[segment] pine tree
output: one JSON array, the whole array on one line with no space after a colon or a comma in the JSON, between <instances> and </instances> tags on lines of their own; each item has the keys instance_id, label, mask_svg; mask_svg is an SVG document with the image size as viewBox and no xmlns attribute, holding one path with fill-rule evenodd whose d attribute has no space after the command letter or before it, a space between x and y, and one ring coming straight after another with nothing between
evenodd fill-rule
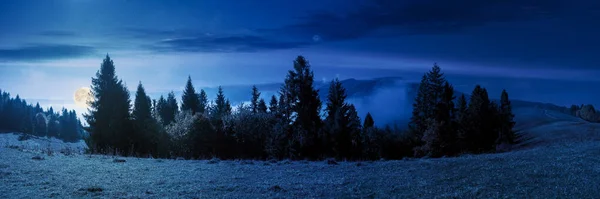
<instances>
[{"instance_id":1,"label":"pine tree","mask_svg":"<svg viewBox=\"0 0 600 199\"><path fill-rule=\"evenodd\" d=\"M135 97L134 106L132 113L133 119L139 121L144 121L152 118L151 113L151 99L147 96L144 88L141 82L141 80L138 85Z\"/></svg>"},{"instance_id":2,"label":"pine tree","mask_svg":"<svg viewBox=\"0 0 600 199\"><path fill-rule=\"evenodd\" d=\"M365 128L369 128L374 127L374 122L373 118L369 112L368 112L366 116L365 117L365 118L363 126Z\"/></svg>"},{"instance_id":3,"label":"pine tree","mask_svg":"<svg viewBox=\"0 0 600 199\"><path fill-rule=\"evenodd\" d=\"M20 105L20 109L22 113L22 114L19 115L21 116L19 120L20 126L20 132L22 132L28 134L34 134L34 115L32 107L29 106L25 100L22 100Z\"/></svg>"},{"instance_id":4,"label":"pine tree","mask_svg":"<svg viewBox=\"0 0 600 199\"><path fill-rule=\"evenodd\" d=\"M42 112L43 112L43 110L40 106L39 102L37 103L36 104L34 108L34 113L36 114Z\"/></svg>"},{"instance_id":5,"label":"pine tree","mask_svg":"<svg viewBox=\"0 0 600 199\"><path fill-rule=\"evenodd\" d=\"M209 104L208 101L208 97L204 89L201 89L200 92L198 99L199 97L199 108L200 106L199 112L203 114L206 113L207 113Z\"/></svg>"},{"instance_id":6,"label":"pine tree","mask_svg":"<svg viewBox=\"0 0 600 199\"><path fill-rule=\"evenodd\" d=\"M163 118L164 122L165 122L168 124L172 123L175 119L175 117L178 113L179 111L179 107L173 91L170 91L167 96L166 103L165 118Z\"/></svg>"},{"instance_id":7,"label":"pine tree","mask_svg":"<svg viewBox=\"0 0 600 199\"><path fill-rule=\"evenodd\" d=\"M434 105L433 107L442 100L442 95L444 91L444 86L446 82L444 75L441 71L441 68L435 63L431 70L425 75L427 75L428 83L428 89L431 95L431 97L432 101L430 103ZM436 111L433 108L429 114L435 114Z\"/></svg>"},{"instance_id":8,"label":"pine tree","mask_svg":"<svg viewBox=\"0 0 600 199\"><path fill-rule=\"evenodd\" d=\"M472 93L467 110L468 110L469 120L469 127L467 135L465 139L468 148L473 152L483 152L491 150L497 138L497 132L494 132L494 127L492 122L495 120L491 107L491 103L488 96L487 90L479 85L476 85Z\"/></svg>"},{"instance_id":9,"label":"pine tree","mask_svg":"<svg viewBox=\"0 0 600 199\"><path fill-rule=\"evenodd\" d=\"M267 113L267 109L268 109L265 101L263 101L265 100L261 98L259 101L258 106L257 108L259 113Z\"/></svg>"},{"instance_id":10,"label":"pine tree","mask_svg":"<svg viewBox=\"0 0 600 199\"><path fill-rule=\"evenodd\" d=\"M253 85L252 90L252 96L250 104L251 111L254 113L257 113L258 111L258 106L260 95L262 93L260 93L255 85Z\"/></svg>"},{"instance_id":11,"label":"pine tree","mask_svg":"<svg viewBox=\"0 0 600 199\"><path fill-rule=\"evenodd\" d=\"M331 150L340 158L345 158L348 156L349 148L350 138L346 115L348 110L345 100L347 96L341 83L336 77L330 84L325 110L326 112L325 125L326 129L323 133L324 140L323 145L326 155Z\"/></svg>"},{"instance_id":12,"label":"pine tree","mask_svg":"<svg viewBox=\"0 0 600 199\"><path fill-rule=\"evenodd\" d=\"M424 74L419 85L418 92L413 104L413 109L409 124L410 137L417 146L422 145L424 132L426 131L434 120L430 119L435 119L438 112L438 104L442 102L442 98L444 93L444 86L446 82L444 75L441 71L441 68L435 63L431 70Z\"/></svg>"},{"instance_id":13,"label":"pine tree","mask_svg":"<svg viewBox=\"0 0 600 199\"><path fill-rule=\"evenodd\" d=\"M286 113L284 117L290 117L293 124L294 132L292 136L291 145L292 155L297 157L301 156L313 159L318 158L320 151L320 139L318 135L318 131L322 124L320 116L321 102L318 95L318 91L313 87L314 79L314 75L309 63L303 56L298 56L294 62L294 70L289 70L286 78L284 87L282 90L285 97L285 102L292 112Z\"/></svg>"},{"instance_id":14,"label":"pine tree","mask_svg":"<svg viewBox=\"0 0 600 199\"><path fill-rule=\"evenodd\" d=\"M430 93L428 89L428 85L429 83L426 75L423 75L420 83L418 89L417 95L415 99L413 104L412 115L410 119L409 126L411 139L412 139L417 143L421 143L421 138L423 137L423 133L427 130L428 126L427 121L427 113L430 108L431 104L429 104L429 98Z\"/></svg>"},{"instance_id":15,"label":"pine tree","mask_svg":"<svg viewBox=\"0 0 600 199\"><path fill-rule=\"evenodd\" d=\"M94 99L89 109L89 113L83 115L89 125L90 140L89 138L88 146L97 150L108 152L107 149L111 148L126 153L130 146L131 129L130 112L131 105L129 92L121 80L118 79L115 73L115 67L113 62L107 54L102 64L100 70L96 73L96 77L92 79L92 91Z\"/></svg>"},{"instance_id":16,"label":"pine tree","mask_svg":"<svg viewBox=\"0 0 600 199\"><path fill-rule=\"evenodd\" d=\"M454 93L454 87L447 82L444 83L443 91L441 96L441 100L438 104L436 122L439 123L440 138L440 150L443 155L454 155L458 152L457 145L457 138L458 136L456 126L456 109L454 103L455 98Z\"/></svg>"},{"instance_id":17,"label":"pine tree","mask_svg":"<svg viewBox=\"0 0 600 199\"><path fill-rule=\"evenodd\" d=\"M59 123L57 115L51 110L53 112L48 115L48 120L47 137L54 137L58 138L60 127L59 128Z\"/></svg>"},{"instance_id":18,"label":"pine tree","mask_svg":"<svg viewBox=\"0 0 600 199\"><path fill-rule=\"evenodd\" d=\"M182 97L182 101L181 110L184 111L189 111L193 114L195 114L200 111L200 102L199 97L195 90L193 86L192 81L190 76L188 76L188 78Z\"/></svg>"},{"instance_id":19,"label":"pine tree","mask_svg":"<svg viewBox=\"0 0 600 199\"><path fill-rule=\"evenodd\" d=\"M223 90L221 86L219 86L218 89L217 96L215 100L215 104L214 109L212 114L214 118L221 119L226 116L230 114L232 109L231 105L229 101L225 96Z\"/></svg>"},{"instance_id":20,"label":"pine tree","mask_svg":"<svg viewBox=\"0 0 600 199\"><path fill-rule=\"evenodd\" d=\"M516 137L515 133L513 129L515 125L514 116L512 112L511 103L509 99L508 93L504 89L501 95L499 115L500 113L500 126L499 143L503 143L514 144L516 141Z\"/></svg>"},{"instance_id":21,"label":"pine tree","mask_svg":"<svg viewBox=\"0 0 600 199\"><path fill-rule=\"evenodd\" d=\"M63 140L69 142L75 142L79 140L80 138L80 124L77 118L77 115L75 111L67 111L69 110L63 108L61 115L59 118L59 124L58 122L59 132L59 137Z\"/></svg>"},{"instance_id":22,"label":"pine tree","mask_svg":"<svg viewBox=\"0 0 600 199\"><path fill-rule=\"evenodd\" d=\"M162 122L162 125L166 126L167 125L171 123L173 121L169 122L167 121L169 117L168 111L168 107L169 108L166 100L162 94L156 102L155 110L157 113L159 117Z\"/></svg>"},{"instance_id":23,"label":"pine tree","mask_svg":"<svg viewBox=\"0 0 600 199\"><path fill-rule=\"evenodd\" d=\"M152 129L154 121L151 112L151 99L147 96L144 87L140 81L136 93L132 115L134 123L135 136L131 139L134 144L134 150L139 153L146 154L150 152L150 140L154 133L154 129Z\"/></svg>"},{"instance_id":24,"label":"pine tree","mask_svg":"<svg viewBox=\"0 0 600 199\"><path fill-rule=\"evenodd\" d=\"M457 152L462 152L468 150L468 146L467 141L469 134L468 136L469 127L468 129L469 122L468 120L470 119L468 114L469 114L467 107L467 102L466 98L464 94L461 94L457 101L457 110L456 108L457 114L455 120L456 120L457 142Z\"/></svg>"},{"instance_id":25,"label":"pine tree","mask_svg":"<svg viewBox=\"0 0 600 199\"><path fill-rule=\"evenodd\" d=\"M272 95L269 105L269 112L273 113L277 113L278 108L278 104L277 97L274 95Z\"/></svg>"},{"instance_id":26,"label":"pine tree","mask_svg":"<svg viewBox=\"0 0 600 199\"><path fill-rule=\"evenodd\" d=\"M359 117L354 105L348 104L347 112L345 118L347 124L346 128L348 129L350 137L350 151L346 158L353 159L360 159L362 156L362 152L364 149L363 143L364 139L363 131L360 118Z\"/></svg>"}]
</instances>

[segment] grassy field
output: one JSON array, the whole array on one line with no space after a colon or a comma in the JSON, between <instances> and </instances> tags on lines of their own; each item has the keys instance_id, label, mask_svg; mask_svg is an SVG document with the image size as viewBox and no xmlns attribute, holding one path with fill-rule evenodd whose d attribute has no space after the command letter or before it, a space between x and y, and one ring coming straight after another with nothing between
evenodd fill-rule
<instances>
[{"instance_id":1,"label":"grassy field","mask_svg":"<svg viewBox=\"0 0 600 199\"><path fill-rule=\"evenodd\" d=\"M392 161L362 162L341 162L337 165L330 165L324 162L284 161L277 162L200 160L196 161L151 159L123 158L126 162L115 162L111 156L73 154L68 156L58 153L51 156L31 150L26 150L16 147L0 147L0 198L87 198L91 197L108 198L600 198L600 135L596 124L582 123L575 118L564 118L558 113L530 110L532 116L553 120L532 126L522 123L522 130L535 138L515 151L497 154L467 155L456 158L426 159L411 159ZM43 160L31 159L39 155Z\"/></svg>"}]
</instances>

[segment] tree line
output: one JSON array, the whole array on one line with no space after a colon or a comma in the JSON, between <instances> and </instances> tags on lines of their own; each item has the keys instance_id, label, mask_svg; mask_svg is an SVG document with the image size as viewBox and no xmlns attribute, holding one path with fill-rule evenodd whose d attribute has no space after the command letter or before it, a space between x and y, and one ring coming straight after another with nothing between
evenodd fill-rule
<instances>
[{"instance_id":1,"label":"tree line","mask_svg":"<svg viewBox=\"0 0 600 199\"><path fill-rule=\"evenodd\" d=\"M55 112L51 106L46 110L40 107L39 102L35 105L29 104L18 95L11 97L10 93L0 90L0 130L6 132L21 132L29 135L33 135L43 137L54 137L69 142L75 142L80 140L83 132L81 124L74 109L70 111L64 108L61 111Z\"/></svg>"},{"instance_id":2,"label":"tree line","mask_svg":"<svg viewBox=\"0 0 600 199\"><path fill-rule=\"evenodd\" d=\"M94 99L90 104L89 112L85 114L90 136L86 141L93 153L110 153L123 155L194 159L215 157L225 159L304 159L315 160L327 158L354 160L398 159L405 157L429 157L450 156L465 153L493 152L501 146L513 144L518 140L513 130L514 122L507 91L502 91L500 104L490 101L486 89L476 85L468 101L464 94L455 100L454 90L437 65L424 75L420 85L408 131L404 131L396 124L382 128L376 127L370 112L361 120L354 106L346 101L346 90L338 79L332 80L326 102L322 103L314 86L314 74L308 61L300 55L293 61L293 69L288 72L278 94L264 98L255 86L249 92L250 103L233 107L220 86L215 100L209 100L204 89L196 90L189 75L179 104L173 92L154 100L147 95L141 82L139 82L132 107L129 92L123 82L116 76L114 63L107 54L91 83Z\"/></svg>"}]
</instances>

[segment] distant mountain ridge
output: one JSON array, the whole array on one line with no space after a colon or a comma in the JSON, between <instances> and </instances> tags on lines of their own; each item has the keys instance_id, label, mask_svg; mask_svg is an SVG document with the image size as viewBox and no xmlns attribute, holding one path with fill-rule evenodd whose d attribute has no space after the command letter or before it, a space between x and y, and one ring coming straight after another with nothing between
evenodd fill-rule
<instances>
[{"instance_id":1,"label":"distant mountain ridge","mask_svg":"<svg viewBox=\"0 0 600 199\"><path fill-rule=\"evenodd\" d=\"M349 98L362 97L370 95L378 89L383 89L395 86L399 81L403 81L403 77L380 77L382 78L364 79L357 79L353 78L342 80L341 81L346 91ZM252 85L226 85L222 87L227 98L234 104L250 100ZM278 93L283 84L284 83L267 83L263 84L255 84L261 93L261 97L268 101L272 95L279 96ZM319 96L322 101L326 99L329 88L330 81L325 82L321 81L315 81L314 85L319 91ZM209 99L213 99L216 95L218 87L199 87L198 90L203 89L208 93ZM161 95L166 96L166 93L150 93L152 98L157 98ZM174 91L176 96L181 96L182 91ZM419 86L416 82L411 84L415 89Z\"/></svg>"},{"instance_id":2,"label":"distant mountain ridge","mask_svg":"<svg viewBox=\"0 0 600 199\"><path fill-rule=\"evenodd\" d=\"M394 76L368 79L357 79L353 78L341 80L342 84L346 90L348 102L355 105L360 117L363 119L367 112L371 113L375 119L376 123L385 124L395 122L406 123L410 117L412 106L418 90L419 82L408 81L401 77L392 77ZM229 98L233 105L249 101L251 97L251 91L252 85L227 85L222 87L227 98ZM567 107L556 105L549 103L534 102L521 100L511 99L513 107L538 107L547 109L564 111ZM255 84L261 93L261 97L266 101L269 102L272 95L279 96L278 92L284 83L268 83L264 84ZM315 88L319 90L319 95L324 107L329 89L330 81L316 81L314 84ZM218 88L216 87L202 87L197 89L204 89L207 93L211 101L215 98ZM455 95L457 98L463 93L469 99L470 94L455 90ZM494 101L499 101L498 97L494 93L490 93L490 99ZM152 98L157 99L161 94L166 96L166 93L150 94ZM183 91L174 91L179 100L182 92Z\"/></svg>"}]
</instances>

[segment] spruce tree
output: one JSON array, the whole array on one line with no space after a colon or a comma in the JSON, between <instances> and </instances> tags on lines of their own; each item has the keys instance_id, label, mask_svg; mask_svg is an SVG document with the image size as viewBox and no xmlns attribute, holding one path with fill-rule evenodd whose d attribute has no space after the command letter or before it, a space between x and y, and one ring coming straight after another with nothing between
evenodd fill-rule
<instances>
[{"instance_id":1,"label":"spruce tree","mask_svg":"<svg viewBox=\"0 0 600 199\"><path fill-rule=\"evenodd\" d=\"M134 107L132 113L133 119L137 121L144 121L152 118L151 113L151 101L150 97L146 95L146 94L145 90L140 80L137 89L135 96Z\"/></svg>"},{"instance_id":2,"label":"spruce tree","mask_svg":"<svg viewBox=\"0 0 600 199\"><path fill-rule=\"evenodd\" d=\"M515 125L514 116L508 94L504 89L501 94L500 107L500 128L499 143L503 143L514 144L516 141L516 137L515 133L513 129Z\"/></svg>"},{"instance_id":3,"label":"spruce tree","mask_svg":"<svg viewBox=\"0 0 600 199\"><path fill-rule=\"evenodd\" d=\"M193 114L195 114L200 111L200 102L198 94L196 92L194 87L190 76L188 76L188 78L184 91L183 90L182 101L181 110L184 111L189 111Z\"/></svg>"},{"instance_id":4,"label":"spruce tree","mask_svg":"<svg viewBox=\"0 0 600 199\"><path fill-rule=\"evenodd\" d=\"M493 112L490 109L491 105L488 94L486 89L481 87L480 85L476 85L472 93L467 110L468 110L469 129L465 140L468 147L472 152L483 152L491 150L492 147L496 139L497 133L493 131L493 126L491 122L494 120Z\"/></svg>"},{"instance_id":5,"label":"spruce tree","mask_svg":"<svg viewBox=\"0 0 600 199\"><path fill-rule=\"evenodd\" d=\"M134 123L135 136L131 139L134 144L134 150L139 153L146 154L150 152L150 140L154 133L156 133L152 127L154 127L154 123L153 118L151 114L151 99L147 96L144 87L140 81L135 95L134 106L132 115Z\"/></svg>"},{"instance_id":6,"label":"spruce tree","mask_svg":"<svg viewBox=\"0 0 600 199\"><path fill-rule=\"evenodd\" d=\"M179 111L179 107L173 91L170 91L167 96L166 103L165 118L162 119L168 124L172 123L175 119L176 114L177 115Z\"/></svg>"},{"instance_id":7,"label":"spruce tree","mask_svg":"<svg viewBox=\"0 0 600 199\"><path fill-rule=\"evenodd\" d=\"M348 130L350 137L350 149L349 153L345 158L352 159L359 159L362 157L363 145L363 141L364 137L361 122L357 112L354 105L348 103L347 108L347 112L345 118L347 124L346 127Z\"/></svg>"},{"instance_id":8,"label":"spruce tree","mask_svg":"<svg viewBox=\"0 0 600 199\"><path fill-rule=\"evenodd\" d=\"M110 148L114 149L112 152L120 151L127 154L130 144L131 130L130 111L131 105L129 92L121 80L118 79L115 73L115 67L113 62L107 54L102 64L100 70L96 73L96 77L92 79L92 93L94 97L94 101L90 105L89 112L84 116L89 126L88 132L90 133L89 146L101 151L105 151Z\"/></svg>"},{"instance_id":9,"label":"spruce tree","mask_svg":"<svg viewBox=\"0 0 600 199\"><path fill-rule=\"evenodd\" d=\"M37 103L36 104L34 108L34 113L36 114L42 112L43 112L43 110L40 106L39 102Z\"/></svg>"},{"instance_id":10,"label":"spruce tree","mask_svg":"<svg viewBox=\"0 0 600 199\"><path fill-rule=\"evenodd\" d=\"M59 128L59 123L57 115L54 113L52 113L48 115L48 120L47 137L54 137L58 138L60 127Z\"/></svg>"},{"instance_id":11,"label":"spruce tree","mask_svg":"<svg viewBox=\"0 0 600 199\"><path fill-rule=\"evenodd\" d=\"M328 153L332 150L338 158L345 158L348 156L350 140L349 129L347 128L348 122L346 117L348 109L345 100L347 96L341 83L336 77L330 84L325 110L326 112L325 125L325 129L323 133L324 140L323 144L324 152Z\"/></svg>"},{"instance_id":12,"label":"spruce tree","mask_svg":"<svg viewBox=\"0 0 600 199\"><path fill-rule=\"evenodd\" d=\"M265 100L261 98L259 101L258 106L257 108L259 113L267 113L267 109L268 109L265 101L263 101Z\"/></svg>"},{"instance_id":13,"label":"spruce tree","mask_svg":"<svg viewBox=\"0 0 600 199\"><path fill-rule=\"evenodd\" d=\"M298 56L294 62L294 70L289 70L286 78L284 88L285 102L289 107L291 112L284 117L292 117L294 132L291 140L293 155L297 157L302 156L307 158L314 159L318 157L320 152L320 140L318 132L322 124L320 116L321 102L318 95L318 91L314 87L314 74L308 61L302 56Z\"/></svg>"},{"instance_id":14,"label":"spruce tree","mask_svg":"<svg viewBox=\"0 0 600 199\"><path fill-rule=\"evenodd\" d=\"M69 111L63 107L61 115L59 118L59 138L65 141L72 142L79 140L80 137L79 132L79 125L75 111Z\"/></svg>"},{"instance_id":15,"label":"spruce tree","mask_svg":"<svg viewBox=\"0 0 600 199\"><path fill-rule=\"evenodd\" d=\"M208 98L208 97L204 89L201 89L200 92L198 99L199 97L199 112L203 114L206 113L207 113L209 105Z\"/></svg>"},{"instance_id":16,"label":"spruce tree","mask_svg":"<svg viewBox=\"0 0 600 199\"><path fill-rule=\"evenodd\" d=\"M278 109L278 104L277 97L274 95L272 95L269 105L269 112L272 113L276 113Z\"/></svg>"},{"instance_id":17,"label":"spruce tree","mask_svg":"<svg viewBox=\"0 0 600 199\"><path fill-rule=\"evenodd\" d=\"M428 89L428 85L429 83L426 75L423 75L420 83L418 89L417 94L412 105L413 109L412 110L412 115L409 123L410 137L418 146L421 141L423 134L428 128L427 119L427 112L431 105L429 102L430 96L429 98L430 93Z\"/></svg>"},{"instance_id":18,"label":"spruce tree","mask_svg":"<svg viewBox=\"0 0 600 199\"><path fill-rule=\"evenodd\" d=\"M458 136L456 128L456 109L454 103L455 98L454 93L454 87L447 82L445 82L443 87L443 91L441 96L441 100L438 104L437 109L437 116L435 119L438 124L439 122L440 139L440 150L443 155L455 155L457 152L457 138Z\"/></svg>"},{"instance_id":19,"label":"spruce tree","mask_svg":"<svg viewBox=\"0 0 600 199\"><path fill-rule=\"evenodd\" d=\"M368 112L366 116L365 117L365 118L363 126L365 128L369 128L374 127L374 122L373 118L369 112Z\"/></svg>"},{"instance_id":20,"label":"spruce tree","mask_svg":"<svg viewBox=\"0 0 600 199\"><path fill-rule=\"evenodd\" d=\"M217 96L214 102L215 102L213 111L212 116L213 114L213 118L222 119L222 118L231 114L232 107L228 99L225 98L224 92L221 86L218 86Z\"/></svg>"},{"instance_id":21,"label":"spruce tree","mask_svg":"<svg viewBox=\"0 0 600 199\"><path fill-rule=\"evenodd\" d=\"M468 141L469 121L469 113L467 107L467 102L466 98L464 94L461 94L457 101L457 108L456 110L457 112L455 120L456 120L457 142L457 152L463 152L468 150L468 146L467 141Z\"/></svg>"},{"instance_id":22,"label":"spruce tree","mask_svg":"<svg viewBox=\"0 0 600 199\"><path fill-rule=\"evenodd\" d=\"M442 95L444 91L444 86L446 82L444 75L441 71L441 68L435 63L431 70L425 75L427 75L428 83L428 91L430 92L432 101L430 102L433 106L431 107L433 107L442 100ZM436 114L434 109L431 109L429 114Z\"/></svg>"},{"instance_id":23,"label":"spruce tree","mask_svg":"<svg viewBox=\"0 0 600 199\"><path fill-rule=\"evenodd\" d=\"M169 125L172 121L167 121L169 117L169 108L167 102L167 100L161 95L156 103L155 109L159 116L161 121L162 121L162 125L167 126L165 125Z\"/></svg>"},{"instance_id":24,"label":"spruce tree","mask_svg":"<svg viewBox=\"0 0 600 199\"><path fill-rule=\"evenodd\" d=\"M250 106L252 113L257 113L258 111L258 106L260 95L262 93L260 93L255 85L253 85L252 90L252 96L250 104Z\"/></svg>"},{"instance_id":25,"label":"spruce tree","mask_svg":"<svg viewBox=\"0 0 600 199\"><path fill-rule=\"evenodd\" d=\"M424 133L435 119L438 112L438 104L442 102L442 98L444 93L444 86L446 82L444 75L441 71L441 68L436 64L434 64L430 71L423 75L419 86L416 98L414 99L412 115L409 124L410 137L417 146L423 144L422 139Z\"/></svg>"}]
</instances>

